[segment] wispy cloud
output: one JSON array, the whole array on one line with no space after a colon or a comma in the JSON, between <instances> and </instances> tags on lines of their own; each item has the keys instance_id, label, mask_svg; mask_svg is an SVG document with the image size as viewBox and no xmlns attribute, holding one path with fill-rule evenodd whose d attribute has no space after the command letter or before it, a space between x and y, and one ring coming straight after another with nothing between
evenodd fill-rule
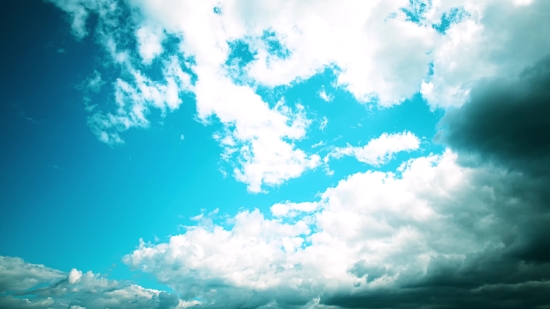
<instances>
[{"instance_id":1,"label":"wispy cloud","mask_svg":"<svg viewBox=\"0 0 550 309\"><path fill-rule=\"evenodd\" d=\"M376 166L387 163L393 156L396 153L404 151L410 151L418 149L420 145L420 139L410 132L406 132L390 134L386 133L382 134L380 137L370 140L367 145L360 147L349 146L341 148L336 148L329 153L324 159L326 164L331 158L340 158L344 156L354 156L358 161Z\"/></svg>"},{"instance_id":2,"label":"wispy cloud","mask_svg":"<svg viewBox=\"0 0 550 309\"><path fill-rule=\"evenodd\" d=\"M335 97L331 94L327 94L327 93L324 87L319 92L318 94L321 99L327 102L331 102L334 98Z\"/></svg>"},{"instance_id":3,"label":"wispy cloud","mask_svg":"<svg viewBox=\"0 0 550 309\"><path fill-rule=\"evenodd\" d=\"M185 308L186 305L198 303L180 301L176 296L159 290L147 289L137 285L116 281L91 272L84 273L78 270L74 269L67 273L52 269L41 265L28 263L19 258L5 257L0 256L0 307L5 308L107 308Z\"/></svg>"},{"instance_id":4,"label":"wispy cloud","mask_svg":"<svg viewBox=\"0 0 550 309\"><path fill-rule=\"evenodd\" d=\"M328 123L328 119L327 117L323 117L322 121L320 122L319 127L320 130L324 130L326 127Z\"/></svg>"}]
</instances>

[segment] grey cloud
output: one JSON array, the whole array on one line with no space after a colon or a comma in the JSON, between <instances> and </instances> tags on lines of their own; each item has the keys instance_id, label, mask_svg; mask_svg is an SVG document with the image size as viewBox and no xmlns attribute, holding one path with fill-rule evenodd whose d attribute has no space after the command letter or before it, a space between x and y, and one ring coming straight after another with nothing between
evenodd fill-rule
<instances>
[{"instance_id":1,"label":"grey cloud","mask_svg":"<svg viewBox=\"0 0 550 309\"><path fill-rule=\"evenodd\" d=\"M542 308L550 302L550 284L546 282L529 282L520 284L508 285L504 284L488 285L472 290L449 287L417 288L409 288L386 290L377 290L361 295L340 295L333 297L322 297L321 301L325 304L350 308L439 308L454 309L471 308L475 309L490 308Z\"/></svg>"},{"instance_id":2,"label":"grey cloud","mask_svg":"<svg viewBox=\"0 0 550 309\"><path fill-rule=\"evenodd\" d=\"M369 266L365 260L361 260L352 265L348 271L352 274L358 278L362 278L368 276L368 281L373 281L387 274L387 269L383 266Z\"/></svg>"},{"instance_id":3,"label":"grey cloud","mask_svg":"<svg viewBox=\"0 0 550 309\"><path fill-rule=\"evenodd\" d=\"M360 289L334 293L325 293L320 300L322 304L352 308L545 308L550 304L550 247L547 242L550 231L550 102L550 56L525 69L518 77L486 80L474 87L467 102L461 107L448 112L440 123L441 129L436 140L448 146L459 155L458 162L472 170L471 187L463 192L453 192L453 200L431 200L434 208L446 218L439 221L447 227L454 238L450 239L440 233L440 227L429 225L423 227L428 243L440 254L432 257L425 272L411 273L399 273L394 287ZM476 238L476 243L489 243L483 250L470 252L464 256L445 255L449 246L458 246L462 231L467 231ZM349 271L360 278L368 272L365 262L357 262Z\"/></svg>"},{"instance_id":4,"label":"grey cloud","mask_svg":"<svg viewBox=\"0 0 550 309\"><path fill-rule=\"evenodd\" d=\"M550 55L526 70L517 78L512 80L503 79L489 80L482 83L472 90L469 102L460 108L450 112L445 116L441 123L445 128L437 137L454 149L463 153L477 156L479 159L501 165L512 170L518 170L536 176L549 177L550 167L550 104Z\"/></svg>"},{"instance_id":5,"label":"grey cloud","mask_svg":"<svg viewBox=\"0 0 550 309\"><path fill-rule=\"evenodd\" d=\"M62 308L113 309L122 308L148 309L152 308L165 309L174 308L179 305L179 298L175 295L162 291L148 289L135 285L108 279L90 272L81 275L71 281L69 274L40 265L28 263L19 258L7 257L0 257L0 308L49 308L53 309Z\"/></svg>"},{"instance_id":6,"label":"grey cloud","mask_svg":"<svg viewBox=\"0 0 550 309\"><path fill-rule=\"evenodd\" d=\"M495 211L520 227L520 233L510 249L515 256L534 262L550 262L550 249L545 239L550 231L550 190L550 112L550 55L524 70L520 76L512 80L501 79L485 81L472 91L470 101L460 108L447 114L442 121L444 128L440 132L438 138L460 153L465 158L463 165L482 165L491 164L507 170L508 174L500 181L497 194L504 200L510 201L508 207L498 207Z\"/></svg>"},{"instance_id":7,"label":"grey cloud","mask_svg":"<svg viewBox=\"0 0 550 309\"><path fill-rule=\"evenodd\" d=\"M445 215L450 219L441 221L453 229L453 222L467 231L475 222L484 221L484 216L480 215L469 217L465 220L459 219L466 213L475 212L476 201L482 197L475 193L485 186L492 186L497 197L485 205L496 222L490 224L486 231L476 232L477 242L499 243L493 239L502 238L502 244L495 247L490 246L482 251L468 253L465 257L445 255L445 248L437 248L437 242L447 243L451 246L462 237L456 232L451 240L448 235L439 233L430 235L430 231L437 228L430 226L425 227L428 242L442 254L432 257L425 272L408 273L404 272L398 274L394 285L390 287L353 290L347 292L325 293L321 298L321 304L347 308L537 308L550 303L550 262L545 256L548 250L544 240L550 229L543 224L548 219L540 219L541 214L532 210L536 205L501 192L509 185L513 186L526 180L522 175L511 175L512 180L503 181L498 174L492 177L479 173L473 191L464 192L464 198L456 202L464 208L458 211L447 205L440 205L451 209ZM371 271L363 261L353 265L350 271L359 277ZM514 209L518 204L525 208L518 217ZM403 263L406 263L407 252L403 252ZM469 231L476 229L472 226Z\"/></svg>"},{"instance_id":8,"label":"grey cloud","mask_svg":"<svg viewBox=\"0 0 550 309\"><path fill-rule=\"evenodd\" d=\"M16 292L23 292L35 286L42 284L51 284L66 276L62 272L43 266L45 265L31 264L27 263L20 258L0 256L0 295L9 291Z\"/></svg>"}]
</instances>

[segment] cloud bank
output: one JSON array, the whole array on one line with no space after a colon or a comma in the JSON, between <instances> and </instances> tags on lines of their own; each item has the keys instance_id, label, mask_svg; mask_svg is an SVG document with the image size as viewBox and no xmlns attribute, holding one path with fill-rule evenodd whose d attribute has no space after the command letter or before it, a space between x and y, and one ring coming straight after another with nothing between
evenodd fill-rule
<instances>
[{"instance_id":1,"label":"cloud bank","mask_svg":"<svg viewBox=\"0 0 550 309\"><path fill-rule=\"evenodd\" d=\"M90 272L84 273L73 268L68 274L42 265L28 263L19 258L7 257L0 257L0 308L62 308L79 309L86 308L90 309L97 308L156 308L160 309L181 308L194 304L181 301L175 296L165 292L151 289L146 289L140 286L108 279L103 276Z\"/></svg>"}]
</instances>

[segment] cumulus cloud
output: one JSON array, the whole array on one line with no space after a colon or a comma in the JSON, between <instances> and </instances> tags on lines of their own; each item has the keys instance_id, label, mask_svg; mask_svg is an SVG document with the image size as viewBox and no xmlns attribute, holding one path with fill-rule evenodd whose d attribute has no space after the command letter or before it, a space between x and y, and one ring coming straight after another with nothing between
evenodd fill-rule
<instances>
[{"instance_id":1,"label":"cumulus cloud","mask_svg":"<svg viewBox=\"0 0 550 309\"><path fill-rule=\"evenodd\" d=\"M410 151L418 149L420 145L420 140L412 132L404 132L391 134L384 133L380 137L372 139L364 147L354 147L349 145L343 148L336 148L327 155L324 159L326 163L332 158L340 158L344 156L354 156L359 161L371 165L378 166L386 163L391 160L394 154L403 151Z\"/></svg>"},{"instance_id":2,"label":"cumulus cloud","mask_svg":"<svg viewBox=\"0 0 550 309\"><path fill-rule=\"evenodd\" d=\"M521 173L506 174L505 170L492 166L470 168L459 165L457 155L447 150L442 156L433 155L408 161L396 173L368 172L354 174L323 193L318 201L310 203L281 203L271 207L272 219L257 210L240 212L235 218L232 227L226 228L216 225L190 227L184 234L171 237L167 244L144 244L123 259L128 265L152 274L190 299L197 297L205 301L200 305L205 308L253 307L288 308L322 308L325 304L340 307L368 307L373 308L443 306L460 308L468 304L474 308L507 308L509 302L523 308L535 308L548 302L550 265L530 255L532 230L529 224L542 224L535 200L505 190L511 186L521 184L524 179ZM500 299L497 294L515 290Z\"/></svg>"},{"instance_id":3,"label":"cumulus cloud","mask_svg":"<svg viewBox=\"0 0 550 309\"><path fill-rule=\"evenodd\" d=\"M146 25L143 25L137 29L135 35L137 39L138 43L138 50L144 64L149 64L158 56L163 53L163 48L162 43L165 38L165 35L162 28L158 27L154 27Z\"/></svg>"},{"instance_id":4,"label":"cumulus cloud","mask_svg":"<svg viewBox=\"0 0 550 309\"><path fill-rule=\"evenodd\" d=\"M271 206L271 216L258 210L242 211L222 225L210 221L187 227L183 234L173 236L165 243L152 244L141 242L136 250L124 257L124 262L133 268L151 274L180 294L179 307L193 305L199 308L352 308L360 307L383 308L393 307L509 308L510 304L520 308L539 308L550 301L550 263L544 240L549 231L546 189L528 182L532 177L520 171L509 171L493 164L470 167L461 165L459 155L448 150L444 154L410 159L394 172L368 171L351 175L325 191L315 201L299 203L285 202ZM45 308L69 298L77 305L89 308L132 308L151 308L160 307L161 292L133 286L125 286L97 275L73 270L67 274L34 265L28 265L18 260L7 280L7 291L14 290L40 295L34 302ZM45 271L40 277L42 281L17 287L20 281L12 280L22 266L34 270L24 272L32 278ZM22 299L9 294L0 301L24 303ZM43 281L53 282L45 288L24 291ZM14 260L4 258L4 265L13 264Z\"/></svg>"},{"instance_id":5,"label":"cumulus cloud","mask_svg":"<svg viewBox=\"0 0 550 309\"><path fill-rule=\"evenodd\" d=\"M421 86L421 92L432 106L459 106L466 101L472 88L479 82L485 78L505 76L514 76L546 54L550 45L550 34L548 24L547 12L550 7L548 1L512 1L441 1L440 11L450 11L453 7L464 9L467 13L467 17L452 25L441 39L438 48L433 50L433 75L426 79Z\"/></svg>"},{"instance_id":6,"label":"cumulus cloud","mask_svg":"<svg viewBox=\"0 0 550 309\"><path fill-rule=\"evenodd\" d=\"M525 2L488 0L484 1L455 0L451 1L345 1L323 0L314 6L282 0L272 3L239 0L217 1L166 1L162 3L148 0L119 1L113 0L49 0L73 17L72 30L79 39L88 34L87 21L92 14L98 17L94 32L100 43L111 56L111 61L122 66L121 76L113 85L115 112L93 107L88 123L100 140L109 144L123 143L120 133L134 127L148 127L151 109L173 110L182 103L178 98L179 92L188 91L195 94L199 119L208 123L210 117L216 117L226 127L223 132L235 142L230 145L222 143L224 158L231 158L236 179L245 183L252 192L264 191L263 186L277 185L317 166L319 157L296 148L292 141L306 137L304 122L299 122L302 129L293 132L297 109L286 112L270 106L254 93L258 85L271 87L292 84L331 68L337 76L335 85L352 93L358 101L389 106L399 103L420 91L433 107L460 106L464 101L474 84L483 78L514 72L538 58L550 43L547 33L529 29L549 29L544 13L549 5L544 1ZM139 69L157 59L164 60L165 73L161 80L155 81ZM166 52L163 43L168 37L180 43ZM332 98L323 90L319 96L328 101ZM165 61L171 57L193 61ZM272 170L269 166L278 166L283 172ZM276 149L287 149L278 154Z\"/></svg>"},{"instance_id":7,"label":"cumulus cloud","mask_svg":"<svg viewBox=\"0 0 550 309\"><path fill-rule=\"evenodd\" d=\"M145 288L135 285L108 279L103 276L91 272L83 273L75 268L67 274L41 265L28 263L19 258L5 257L0 257L0 308L65 308L78 309L85 308L89 309L112 308L156 308L160 309L179 308L185 308L189 303L181 301L174 295L161 291Z\"/></svg>"}]
</instances>

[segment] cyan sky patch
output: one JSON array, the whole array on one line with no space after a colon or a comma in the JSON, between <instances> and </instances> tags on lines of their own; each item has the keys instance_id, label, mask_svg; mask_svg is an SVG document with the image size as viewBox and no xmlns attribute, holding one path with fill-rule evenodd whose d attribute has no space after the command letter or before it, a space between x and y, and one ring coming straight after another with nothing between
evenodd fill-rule
<instances>
[{"instance_id":1,"label":"cyan sky patch","mask_svg":"<svg viewBox=\"0 0 550 309\"><path fill-rule=\"evenodd\" d=\"M446 34L446 31L450 28L452 24L461 22L461 21L470 16L470 14L462 8L453 8L448 12L443 13L441 20L438 24L434 24L431 26L441 34Z\"/></svg>"},{"instance_id":2,"label":"cyan sky patch","mask_svg":"<svg viewBox=\"0 0 550 309\"><path fill-rule=\"evenodd\" d=\"M409 0L409 4L408 7L401 8L401 10L406 16L407 20L417 24L421 24L425 20L424 16L426 12L432 8L432 0Z\"/></svg>"},{"instance_id":3,"label":"cyan sky patch","mask_svg":"<svg viewBox=\"0 0 550 309\"><path fill-rule=\"evenodd\" d=\"M281 43L277 37L276 33L272 31L266 30L265 30L262 36L262 39L267 46L268 48L267 49L268 53L278 58L283 59L284 59L290 56L291 52L284 46Z\"/></svg>"},{"instance_id":4,"label":"cyan sky patch","mask_svg":"<svg viewBox=\"0 0 550 309\"><path fill-rule=\"evenodd\" d=\"M250 50L249 44L242 40L235 40L237 41L228 42L228 44L230 51L228 58L225 65L236 65L240 67L244 67L249 63L254 60L255 53Z\"/></svg>"}]
</instances>

